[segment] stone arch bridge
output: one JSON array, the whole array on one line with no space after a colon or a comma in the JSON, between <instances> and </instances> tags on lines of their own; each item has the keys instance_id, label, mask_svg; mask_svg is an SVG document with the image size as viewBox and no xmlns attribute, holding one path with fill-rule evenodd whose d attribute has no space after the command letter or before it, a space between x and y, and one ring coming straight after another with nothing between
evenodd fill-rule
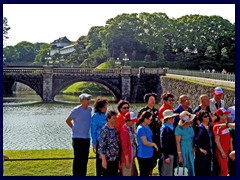
<instances>
[{"instance_id":1,"label":"stone arch bridge","mask_svg":"<svg viewBox=\"0 0 240 180\"><path fill-rule=\"evenodd\" d=\"M159 98L162 92L161 81L160 77L166 73L164 69L156 68L145 68L133 69L129 66L124 66L118 69L101 69L101 70L89 68L74 68L46 66L40 67L3 67L4 93L7 94L12 94L11 88L14 82L20 82L32 88L41 98L43 102L53 102L55 97L61 90L70 85L76 82L82 81L86 81L95 82L100 84L113 94L117 102L121 99L129 100L131 102L143 102L143 98L144 94L150 92L154 92L158 94Z\"/></svg>"}]
</instances>

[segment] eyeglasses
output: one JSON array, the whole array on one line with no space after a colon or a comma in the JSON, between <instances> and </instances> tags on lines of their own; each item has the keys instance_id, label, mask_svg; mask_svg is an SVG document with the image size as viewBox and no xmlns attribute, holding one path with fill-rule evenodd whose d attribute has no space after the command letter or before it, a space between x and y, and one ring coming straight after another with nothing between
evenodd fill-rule
<instances>
[{"instance_id":1,"label":"eyeglasses","mask_svg":"<svg viewBox=\"0 0 240 180\"><path fill-rule=\"evenodd\" d=\"M126 109L125 110L130 108L128 107L122 107L122 109Z\"/></svg>"},{"instance_id":2,"label":"eyeglasses","mask_svg":"<svg viewBox=\"0 0 240 180\"><path fill-rule=\"evenodd\" d=\"M172 102L170 101L174 102L176 100L172 99L170 99L166 101L168 101Z\"/></svg>"},{"instance_id":3,"label":"eyeglasses","mask_svg":"<svg viewBox=\"0 0 240 180\"><path fill-rule=\"evenodd\" d=\"M210 116L207 115L203 116L203 118L210 118L208 117Z\"/></svg>"}]
</instances>

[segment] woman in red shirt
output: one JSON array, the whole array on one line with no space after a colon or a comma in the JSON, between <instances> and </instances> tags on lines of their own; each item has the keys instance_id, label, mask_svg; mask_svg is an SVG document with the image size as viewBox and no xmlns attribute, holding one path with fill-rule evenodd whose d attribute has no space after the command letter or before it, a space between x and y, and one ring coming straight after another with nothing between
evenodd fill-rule
<instances>
[{"instance_id":1,"label":"woman in red shirt","mask_svg":"<svg viewBox=\"0 0 240 180\"><path fill-rule=\"evenodd\" d=\"M215 114L217 117L213 124L213 132L215 136L215 140L216 146L215 151L216 157L219 167L219 172L218 176L227 176L228 174L228 154L230 150L231 145L230 136L230 132L228 128L219 126L218 124L225 123L227 122L227 114L231 113L229 112L231 111L224 109L226 108L219 108L215 113Z\"/></svg>"}]
</instances>

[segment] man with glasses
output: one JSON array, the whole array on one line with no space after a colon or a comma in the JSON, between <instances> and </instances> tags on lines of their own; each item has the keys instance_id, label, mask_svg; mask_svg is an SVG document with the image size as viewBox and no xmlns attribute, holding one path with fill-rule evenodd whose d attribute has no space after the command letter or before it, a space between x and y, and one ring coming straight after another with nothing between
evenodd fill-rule
<instances>
[{"instance_id":1,"label":"man with glasses","mask_svg":"<svg viewBox=\"0 0 240 180\"><path fill-rule=\"evenodd\" d=\"M74 154L73 167L73 176L86 176L89 151L90 143L90 135L91 115L92 109L93 108L89 107L91 95L84 93L79 96L80 101L80 105L79 105L72 109L72 110L66 120L67 125L72 129L72 142Z\"/></svg>"},{"instance_id":2,"label":"man with glasses","mask_svg":"<svg viewBox=\"0 0 240 180\"><path fill-rule=\"evenodd\" d=\"M174 102L174 98L173 94L169 93L165 93L163 94L162 95L162 99L163 103L161 107L159 108L158 113L158 118L160 121L163 117L163 112L168 109L173 110L174 110L173 107Z\"/></svg>"},{"instance_id":3,"label":"man with glasses","mask_svg":"<svg viewBox=\"0 0 240 180\"><path fill-rule=\"evenodd\" d=\"M181 95L179 98L179 103L178 107L174 109L174 113L178 113L179 114L184 111L187 111L192 114L193 112L192 108L190 106L190 101L187 95ZM180 119L179 116L176 116L174 120L174 129L177 126Z\"/></svg>"}]
</instances>

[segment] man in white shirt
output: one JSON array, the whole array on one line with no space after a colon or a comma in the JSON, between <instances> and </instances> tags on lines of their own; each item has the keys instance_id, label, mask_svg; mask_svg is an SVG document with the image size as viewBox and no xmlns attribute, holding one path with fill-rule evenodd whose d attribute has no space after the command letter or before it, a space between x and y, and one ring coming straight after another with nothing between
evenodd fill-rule
<instances>
[{"instance_id":1,"label":"man in white shirt","mask_svg":"<svg viewBox=\"0 0 240 180\"><path fill-rule=\"evenodd\" d=\"M216 111L218 109L225 106L225 102L226 101L222 100L223 96L223 90L219 87L215 87L217 88L214 88L212 92L213 96L212 100L211 98L210 101L210 110L212 114L213 116Z\"/></svg>"}]
</instances>

